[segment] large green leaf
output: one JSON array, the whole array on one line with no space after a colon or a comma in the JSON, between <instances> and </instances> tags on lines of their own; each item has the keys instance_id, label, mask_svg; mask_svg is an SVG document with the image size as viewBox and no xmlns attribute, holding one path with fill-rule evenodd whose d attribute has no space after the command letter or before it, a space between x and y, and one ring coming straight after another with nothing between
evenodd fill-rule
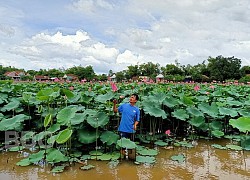
<instances>
[{"instance_id":1,"label":"large green leaf","mask_svg":"<svg viewBox=\"0 0 250 180\"><path fill-rule=\"evenodd\" d=\"M120 136L115 133L111 131L105 131L105 133L104 131L100 137L100 140L104 143L106 143L108 145L115 144L119 138L119 137Z\"/></svg>"},{"instance_id":2,"label":"large green leaf","mask_svg":"<svg viewBox=\"0 0 250 180\"><path fill-rule=\"evenodd\" d=\"M57 149L52 148L47 150L48 154L47 153L46 160L50 163L55 163L64 162L68 160L68 158Z\"/></svg>"},{"instance_id":3,"label":"large green leaf","mask_svg":"<svg viewBox=\"0 0 250 180\"><path fill-rule=\"evenodd\" d=\"M187 111L188 112L192 115L195 116L203 116L205 115L201 112L195 107L189 107L186 109Z\"/></svg>"},{"instance_id":4,"label":"large green leaf","mask_svg":"<svg viewBox=\"0 0 250 180\"><path fill-rule=\"evenodd\" d=\"M121 138L121 139L117 141L117 145L122 148L132 149L136 148L136 146L135 142L134 142L129 139L125 138Z\"/></svg>"},{"instance_id":5,"label":"large green leaf","mask_svg":"<svg viewBox=\"0 0 250 180\"><path fill-rule=\"evenodd\" d=\"M75 113L75 116L71 118L71 125L77 125L83 122L84 122L85 118L85 114L83 113Z\"/></svg>"},{"instance_id":6,"label":"large green leaf","mask_svg":"<svg viewBox=\"0 0 250 180\"><path fill-rule=\"evenodd\" d=\"M207 103L203 102L202 103L198 105L198 110L199 108L202 112L207 114L212 117L217 118L218 116L219 111L218 110L218 106L214 103L211 104L211 106Z\"/></svg>"},{"instance_id":7,"label":"large green leaf","mask_svg":"<svg viewBox=\"0 0 250 180\"><path fill-rule=\"evenodd\" d=\"M248 137L242 140L241 142L241 146L246 150L250 150L250 136L248 136Z\"/></svg>"},{"instance_id":8,"label":"large green leaf","mask_svg":"<svg viewBox=\"0 0 250 180\"><path fill-rule=\"evenodd\" d=\"M171 108L175 107L175 106L179 105L179 103L177 99L173 97L166 97L164 101L163 100L163 104Z\"/></svg>"},{"instance_id":9,"label":"large green leaf","mask_svg":"<svg viewBox=\"0 0 250 180\"><path fill-rule=\"evenodd\" d=\"M185 120L189 118L189 116L186 111L187 110L182 109L179 109L175 110L173 113L172 111L172 116L177 118L178 119L185 121Z\"/></svg>"},{"instance_id":10,"label":"large green leaf","mask_svg":"<svg viewBox=\"0 0 250 180\"><path fill-rule=\"evenodd\" d=\"M211 132L213 136L217 137L218 138L222 137L223 135L224 137L224 132L217 130L215 130Z\"/></svg>"},{"instance_id":11,"label":"large green leaf","mask_svg":"<svg viewBox=\"0 0 250 180\"><path fill-rule=\"evenodd\" d=\"M178 154L180 155L175 155L171 157L172 160L177 161L180 163L184 162L185 160L185 156L182 154Z\"/></svg>"},{"instance_id":12,"label":"large green leaf","mask_svg":"<svg viewBox=\"0 0 250 180\"><path fill-rule=\"evenodd\" d=\"M15 130L19 128L22 124L24 120L28 120L30 117L26 115L22 114L18 114L20 115L17 115L13 117L8 119L4 119L1 121L0 122L0 131L13 130Z\"/></svg>"},{"instance_id":13,"label":"large green leaf","mask_svg":"<svg viewBox=\"0 0 250 180\"><path fill-rule=\"evenodd\" d=\"M16 163L16 165L21 166L28 166L32 163L29 161L29 158L24 158L26 159L23 159L20 161Z\"/></svg>"},{"instance_id":14,"label":"large green leaf","mask_svg":"<svg viewBox=\"0 0 250 180\"><path fill-rule=\"evenodd\" d=\"M14 110L18 108L20 104L20 101L17 99L12 99L12 101L7 104L3 107L1 109L2 112Z\"/></svg>"},{"instance_id":15,"label":"large green leaf","mask_svg":"<svg viewBox=\"0 0 250 180\"><path fill-rule=\"evenodd\" d=\"M99 138L99 134L96 135L96 131L90 131L85 129L83 130L79 130L78 133L78 139L81 143L86 144L92 143L96 141L97 138Z\"/></svg>"},{"instance_id":16,"label":"large green leaf","mask_svg":"<svg viewBox=\"0 0 250 180\"><path fill-rule=\"evenodd\" d=\"M198 117L193 117L193 118L189 120L189 123L194 126L197 127L201 126L204 122L205 124L205 118L200 116Z\"/></svg>"},{"instance_id":17,"label":"large green leaf","mask_svg":"<svg viewBox=\"0 0 250 180\"><path fill-rule=\"evenodd\" d=\"M62 144L66 142L67 140L68 142L68 140L71 136L73 131L70 129L66 129L61 131L60 131L56 139L56 141L58 144Z\"/></svg>"},{"instance_id":18,"label":"large green leaf","mask_svg":"<svg viewBox=\"0 0 250 180\"><path fill-rule=\"evenodd\" d=\"M105 102L113 98L114 97L114 93L110 92L109 92L104 95L99 95L94 99L97 101L103 103L107 103Z\"/></svg>"},{"instance_id":19,"label":"large green leaf","mask_svg":"<svg viewBox=\"0 0 250 180\"><path fill-rule=\"evenodd\" d=\"M89 123L92 127L96 128L101 126L102 127L106 125L109 121L109 117L103 112L98 112L94 115L96 116L88 116L87 119L88 125Z\"/></svg>"},{"instance_id":20,"label":"large green leaf","mask_svg":"<svg viewBox=\"0 0 250 180\"><path fill-rule=\"evenodd\" d=\"M156 160L155 157L147 156L136 156L136 162L141 163L146 163L151 164L155 163Z\"/></svg>"},{"instance_id":21,"label":"large green leaf","mask_svg":"<svg viewBox=\"0 0 250 180\"><path fill-rule=\"evenodd\" d=\"M29 157L29 161L32 163L34 163L38 162L44 158L45 150L42 150L38 152L30 155Z\"/></svg>"},{"instance_id":22,"label":"large green leaf","mask_svg":"<svg viewBox=\"0 0 250 180\"><path fill-rule=\"evenodd\" d=\"M239 117L241 118L236 119L238 120L232 119L229 120L229 124L235 128L239 129L239 131L244 132L250 131L250 117Z\"/></svg>"},{"instance_id":23,"label":"large green leaf","mask_svg":"<svg viewBox=\"0 0 250 180\"><path fill-rule=\"evenodd\" d=\"M38 92L36 97L37 97L38 100L43 101L49 101L50 100L53 93L54 93L53 89L49 88L45 89L43 89Z\"/></svg>"},{"instance_id":24,"label":"large green leaf","mask_svg":"<svg viewBox=\"0 0 250 180\"><path fill-rule=\"evenodd\" d=\"M228 108L223 107L219 107L219 111L221 115L227 115L231 117L234 117L238 116L238 112L235 110L231 108L230 109Z\"/></svg>"},{"instance_id":25,"label":"large green leaf","mask_svg":"<svg viewBox=\"0 0 250 180\"><path fill-rule=\"evenodd\" d=\"M137 151L138 154L145 156L156 156L158 153L158 151L154 149L145 149L145 148L142 150Z\"/></svg>"},{"instance_id":26,"label":"large green leaf","mask_svg":"<svg viewBox=\"0 0 250 180\"><path fill-rule=\"evenodd\" d=\"M72 118L74 117L77 110L77 107L75 106L69 106L62 109L62 110L58 112L57 117L57 123L59 123L61 125L65 125L69 124Z\"/></svg>"},{"instance_id":27,"label":"large green leaf","mask_svg":"<svg viewBox=\"0 0 250 180\"><path fill-rule=\"evenodd\" d=\"M145 101L147 100L143 101L143 106L144 106L143 110L144 110L146 114L148 114L154 117L162 117L164 119L168 118L167 117L167 116L166 112L159 107L159 104L149 101Z\"/></svg>"}]
</instances>

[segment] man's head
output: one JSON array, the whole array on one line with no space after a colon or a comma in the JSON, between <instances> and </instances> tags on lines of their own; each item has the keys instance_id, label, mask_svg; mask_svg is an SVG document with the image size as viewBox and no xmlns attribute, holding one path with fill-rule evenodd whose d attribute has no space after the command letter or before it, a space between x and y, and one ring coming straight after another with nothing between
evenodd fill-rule
<instances>
[{"instance_id":1,"label":"man's head","mask_svg":"<svg viewBox=\"0 0 250 180\"><path fill-rule=\"evenodd\" d=\"M132 94L130 97L129 103L130 102L131 104L135 104L139 99L139 96L136 94Z\"/></svg>"}]
</instances>

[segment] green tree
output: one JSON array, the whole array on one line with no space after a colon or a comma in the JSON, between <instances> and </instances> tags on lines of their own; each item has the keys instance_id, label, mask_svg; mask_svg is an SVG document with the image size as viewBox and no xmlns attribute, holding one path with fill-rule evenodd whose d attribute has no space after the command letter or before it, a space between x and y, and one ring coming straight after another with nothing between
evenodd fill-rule
<instances>
[{"instance_id":1,"label":"green tree","mask_svg":"<svg viewBox=\"0 0 250 180\"><path fill-rule=\"evenodd\" d=\"M160 72L160 64L156 63L158 64L151 63L153 62L149 62L147 63L141 64L139 67L139 71L140 75L145 76L147 76L151 78L151 79L155 79L155 78Z\"/></svg>"},{"instance_id":2,"label":"green tree","mask_svg":"<svg viewBox=\"0 0 250 180\"><path fill-rule=\"evenodd\" d=\"M209 57L208 60L208 70L210 74L210 78L213 80L224 81L228 79L238 79L241 77L240 74L241 60L237 58L234 57L230 57L226 58L222 56L218 56L215 58Z\"/></svg>"},{"instance_id":3,"label":"green tree","mask_svg":"<svg viewBox=\"0 0 250 180\"><path fill-rule=\"evenodd\" d=\"M116 74L116 78L117 82L122 82L123 79L124 81L125 76L123 72L117 72Z\"/></svg>"}]
</instances>

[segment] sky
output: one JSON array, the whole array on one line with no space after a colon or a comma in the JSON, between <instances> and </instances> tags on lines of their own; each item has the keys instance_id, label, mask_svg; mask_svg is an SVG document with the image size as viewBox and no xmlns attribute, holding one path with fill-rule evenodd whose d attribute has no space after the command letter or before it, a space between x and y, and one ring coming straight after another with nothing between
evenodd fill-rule
<instances>
[{"instance_id":1,"label":"sky","mask_svg":"<svg viewBox=\"0 0 250 180\"><path fill-rule=\"evenodd\" d=\"M14 67L28 70L53 69L66 69L76 66L86 66L91 65L97 74L108 73L111 69L114 73L126 69L131 65L138 65L149 62L158 63L162 66L169 64L175 64L176 60L182 65L196 65L205 61L210 57L216 57L220 55L227 57L235 57L242 60L242 66L246 65L250 66L250 0L139 0L0 0L0 65Z\"/></svg>"}]
</instances>

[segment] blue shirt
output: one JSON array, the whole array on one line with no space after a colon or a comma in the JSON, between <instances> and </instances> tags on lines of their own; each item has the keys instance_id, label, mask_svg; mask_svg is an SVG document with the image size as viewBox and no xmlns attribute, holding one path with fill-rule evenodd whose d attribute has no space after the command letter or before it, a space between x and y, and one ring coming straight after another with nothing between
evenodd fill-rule
<instances>
[{"instance_id":1,"label":"blue shirt","mask_svg":"<svg viewBox=\"0 0 250 180\"><path fill-rule=\"evenodd\" d=\"M122 113L121 121L119 126L118 131L130 133L133 133L134 131L134 125L135 121L139 121L140 115L140 111L138 107L134 106L133 107L130 103L126 103L124 104L123 104L118 107L118 111L121 113Z\"/></svg>"}]
</instances>

